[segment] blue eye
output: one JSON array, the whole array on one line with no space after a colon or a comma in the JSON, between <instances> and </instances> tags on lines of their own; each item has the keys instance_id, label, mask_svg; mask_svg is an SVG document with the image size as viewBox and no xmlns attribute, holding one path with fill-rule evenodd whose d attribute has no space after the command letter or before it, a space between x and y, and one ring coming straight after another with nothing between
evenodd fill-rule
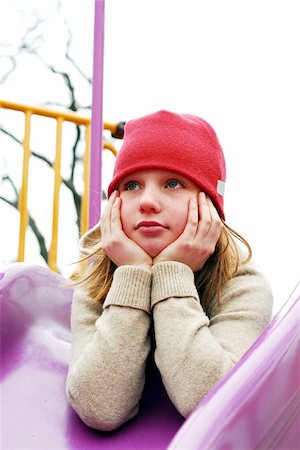
<instances>
[{"instance_id":1,"label":"blue eye","mask_svg":"<svg viewBox=\"0 0 300 450\"><path fill-rule=\"evenodd\" d=\"M182 182L181 184L178 180L174 179L173 180L169 180L167 184L167 187L171 189L176 189L181 188L183 187Z\"/></svg>"},{"instance_id":2,"label":"blue eye","mask_svg":"<svg viewBox=\"0 0 300 450\"><path fill-rule=\"evenodd\" d=\"M126 184L125 186L126 190L135 190L139 189L139 186L137 182L132 181L127 183Z\"/></svg>"}]
</instances>

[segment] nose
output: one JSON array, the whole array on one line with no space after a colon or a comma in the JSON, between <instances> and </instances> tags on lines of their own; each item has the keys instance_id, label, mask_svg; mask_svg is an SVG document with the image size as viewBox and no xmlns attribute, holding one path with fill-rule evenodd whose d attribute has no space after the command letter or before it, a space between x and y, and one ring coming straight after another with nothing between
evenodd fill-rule
<instances>
[{"instance_id":1,"label":"nose","mask_svg":"<svg viewBox=\"0 0 300 450\"><path fill-rule=\"evenodd\" d=\"M161 205L160 194L158 190L152 187L148 187L150 188L144 188L144 189L141 194L139 204L139 208L142 213L157 213L161 211Z\"/></svg>"}]
</instances>

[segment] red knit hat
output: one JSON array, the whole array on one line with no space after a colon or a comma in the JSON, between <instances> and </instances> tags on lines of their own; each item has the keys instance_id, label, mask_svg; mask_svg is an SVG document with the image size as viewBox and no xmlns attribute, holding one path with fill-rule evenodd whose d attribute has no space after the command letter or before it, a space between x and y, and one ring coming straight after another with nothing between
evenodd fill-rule
<instances>
[{"instance_id":1,"label":"red knit hat","mask_svg":"<svg viewBox=\"0 0 300 450\"><path fill-rule=\"evenodd\" d=\"M203 191L209 196L215 205L221 217L225 220L223 200L226 174L225 162L223 152L215 132L209 124L199 117L187 114L177 114L163 110L128 122L125 127L123 144L116 159L113 178L108 189L108 197L116 189L123 178L134 172L147 169L158 169L169 170L179 174L193 181Z\"/></svg>"}]
</instances>

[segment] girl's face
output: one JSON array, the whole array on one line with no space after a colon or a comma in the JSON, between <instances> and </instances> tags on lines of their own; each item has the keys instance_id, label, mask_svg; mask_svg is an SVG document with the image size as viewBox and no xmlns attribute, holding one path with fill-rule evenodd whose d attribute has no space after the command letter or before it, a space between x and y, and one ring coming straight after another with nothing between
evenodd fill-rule
<instances>
[{"instance_id":1,"label":"girl's face","mask_svg":"<svg viewBox=\"0 0 300 450\"><path fill-rule=\"evenodd\" d=\"M156 256L165 248L179 237L183 231L187 222L188 208L190 198L196 198L200 190L193 182L182 176L166 170L155 169L138 171L125 178L119 185L120 196L122 200L121 209L121 220L124 232L129 238L135 242L147 253L152 257Z\"/></svg>"}]
</instances>

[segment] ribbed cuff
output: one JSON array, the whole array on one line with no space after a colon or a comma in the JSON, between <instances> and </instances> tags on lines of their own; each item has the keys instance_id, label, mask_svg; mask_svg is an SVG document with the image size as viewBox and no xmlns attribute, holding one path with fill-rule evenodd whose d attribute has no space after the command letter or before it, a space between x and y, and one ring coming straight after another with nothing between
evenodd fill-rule
<instances>
[{"instance_id":1,"label":"ribbed cuff","mask_svg":"<svg viewBox=\"0 0 300 450\"><path fill-rule=\"evenodd\" d=\"M104 309L110 305L125 306L143 310L150 314L150 301L151 279L151 271L140 267L132 266L121 266L115 270L111 287L103 305Z\"/></svg>"},{"instance_id":2,"label":"ribbed cuff","mask_svg":"<svg viewBox=\"0 0 300 450\"><path fill-rule=\"evenodd\" d=\"M173 297L193 297L199 301L198 293L194 281L194 273L188 266L179 262L169 261L155 264L151 269L152 275L151 305L151 309L160 301Z\"/></svg>"}]
</instances>

